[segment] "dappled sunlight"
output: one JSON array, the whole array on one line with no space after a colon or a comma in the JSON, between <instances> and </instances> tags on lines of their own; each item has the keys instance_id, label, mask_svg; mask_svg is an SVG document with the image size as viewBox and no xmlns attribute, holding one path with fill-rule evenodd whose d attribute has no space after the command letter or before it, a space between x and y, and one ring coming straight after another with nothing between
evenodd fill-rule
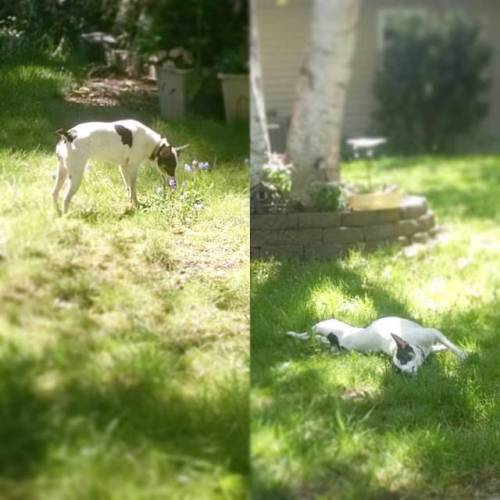
<instances>
[{"instance_id":1,"label":"dappled sunlight","mask_svg":"<svg viewBox=\"0 0 500 500\"><path fill-rule=\"evenodd\" d=\"M493 172L498 160L492 156L452 159L427 157L393 161L381 160L376 174L401 184L408 192L425 194L445 232L436 245L411 257L395 247L368 254L353 251L343 260L321 262L273 261L252 263L252 334L253 426L256 437L254 471L259 491L279 497L350 495L354 498L414 496L472 496L478 492L494 492L499 411L498 386L499 273L498 268L500 237L497 221L498 176ZM382 316L401 316L440 330L471 355L463 362L447 351L430 356L416 377L398 376L385 356L350 353L333 354L313 340L303 342L283 335L288 330L303 332L322 319L335 318L360 327ZM348 179L363 167L353 164L343 169L344 177ZM458 197L447 197L453 190Z\"/></svg>"},{"instance_id":2,"label":"dappled sunlight","mask_svg":"<svg viewBox=\"0 0 500 500\"><path fill-rule=\"evenodd\" d=\"M247 129L204 120L170 124L148 117L174 144L191 143L181 163L197 159L211 162L211 168L191 174L180 171L178 191L163 193L159 176L148 160L139 171L138 194L142 207L134 211L129 205L117 167L91 161L68 216L57 217L52 205L51 193L56 165L54 130L81 121L138 116L123 107L100 108L63 101L63 93L74 80L72 74L55 69L14 66L0 75L0 89L4 100L0 114L7 125L0 132L0 181L3 187L0 203L0 394L2 413L0 467L2 471L1 487L22 497L98 498L112 491L115 498L192 496L214 498L243 495L248 465L248 233L247 168L243 163L248 141Z\"/></svg>"}]
</instances>

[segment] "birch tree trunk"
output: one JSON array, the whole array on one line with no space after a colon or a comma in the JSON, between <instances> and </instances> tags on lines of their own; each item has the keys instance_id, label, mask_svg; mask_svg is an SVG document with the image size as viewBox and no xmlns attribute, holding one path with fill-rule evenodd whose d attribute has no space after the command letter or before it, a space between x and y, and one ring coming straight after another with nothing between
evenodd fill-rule
<instances>
[{"instance_id":1,"label":"birch tree trunk","mask_svg":"<svg viewBox=\"0 0 500 500\"><path fill-rule=\"evenodd\" d=\"M287 155L294 165L293 192L295 198L307 203L307 193L311 182L340 181L339 167L343 112L348 85L351 74L351 64L355 47L360 4L360 0L314 0L312 9L310 43L299 75L293 112L287 147Z\"/></svg>"},{"instance_id":2,"label":"birch tree trunk","mask_svg":"<svg viewBox=\"0 0 500 500\"><path fill-rule=\"evenodd\" d=\"M250 53L250 73L251 97L250 95L251 107L251 149L250 153L251 183L252 186L258 183L262 176L262 167L268 160L270 153L270 144L267 126L264 97L263 95L259 40L256 11L256 0L251 0L250 5L250 22L251 26Z\"/></svg>"}]
</instances>

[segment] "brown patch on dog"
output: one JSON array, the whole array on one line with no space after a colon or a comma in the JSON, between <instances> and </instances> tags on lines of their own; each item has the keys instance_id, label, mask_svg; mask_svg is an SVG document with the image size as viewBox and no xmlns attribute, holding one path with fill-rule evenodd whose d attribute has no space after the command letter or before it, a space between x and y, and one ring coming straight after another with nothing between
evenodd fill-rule
<instances>
[{"instance_id":1,"label":"brown patch on dog","mask_svg":"<svg viewBox=\"0 0 500 500\"><path fill-rule=\"evenodd\" d=\"M133 138L132 133L129 129L124 126L116 124L114 127L116 131L120 137L124 145L128 145L131 149L133 142Z\"/></svg>"},{"instance_id":2,"label":"brown patch on dog","mask_svg":"<svg viewBox=\"0 0 500 500\"><path fill-rule=\"evenodd\" d=\"M62 138L66 140L70 143L72 143L75 138L77 137L75 133L61 128L61 129L56 130L56 134L60 135Z\"/></svg>"}]
</instances>

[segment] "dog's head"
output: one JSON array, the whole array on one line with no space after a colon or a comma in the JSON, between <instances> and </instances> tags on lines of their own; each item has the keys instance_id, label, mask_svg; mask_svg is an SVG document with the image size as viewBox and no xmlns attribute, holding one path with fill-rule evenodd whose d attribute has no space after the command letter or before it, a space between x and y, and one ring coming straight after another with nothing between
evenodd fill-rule
<instances>
[{"instance_id":1,"label":"dog's head","mask_svg":"<svg viewBox=\"0 0 500 500\"><path fill-rule=\"evenodd\" d=\"M408 343L400 337L395 334L391 334L396 344L396 349L393 355L392 361L397 370L406 374L416 374L418 370L423 363L426 357L423 349L418 346Z\"/></svg>"},{"instance_id":2,"label":"dog's head","mask_svg":"<svg viewBox=\"0 0 500 500\"><path fill-rule=\"evenodd\" d=\"M157 149L151 158L157 161L157 167L163 175L167 175L174 178L179 159L180 152L190 145L184 145L179 147L175 147L169 144L166 139L162 139Z\"/></svg>"}]
</instances>

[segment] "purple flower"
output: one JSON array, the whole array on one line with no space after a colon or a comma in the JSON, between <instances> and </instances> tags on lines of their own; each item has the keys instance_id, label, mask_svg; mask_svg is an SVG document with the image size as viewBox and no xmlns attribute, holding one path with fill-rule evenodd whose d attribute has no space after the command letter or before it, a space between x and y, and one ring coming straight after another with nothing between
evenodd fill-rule
<instances>
[{"instance_id":1,"label":"purple flower","mask_svg":"<svg viewBox=\"0 0 500 500\"><path fill-rule=\"evenodd\" d=\"M176 190L177 188L177 183L175 178L170 178L168 179L168 183L169 187L173 190Z\"/></svg>"},{"instance_id":2,"label":"purple flower","mask_svg":"<svg viewBox=\"0 0 500 500\"><path fill-rule=\"evenodd\" d=\"M209 163L207 162L200 162L198 168L201 170L208 170L209 168Z\"/></svg>"}]
</instances>

